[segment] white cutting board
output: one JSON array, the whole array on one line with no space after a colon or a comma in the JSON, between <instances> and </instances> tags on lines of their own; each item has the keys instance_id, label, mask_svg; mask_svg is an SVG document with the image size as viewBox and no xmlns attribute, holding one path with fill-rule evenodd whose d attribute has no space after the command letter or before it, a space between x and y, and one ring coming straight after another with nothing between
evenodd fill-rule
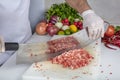
<instances>
[{"instance_id":1,"label":"white cutting board","mask_svg":"<svg viewBox=\"0 0 120 80\"><path fill-rule=\"evenodd\" d=\"M23 80L73 80L71 79L76 80L87 80L89 79L94 80L95 77L94 77L90 74L92 72L95 70L91 69L91 67L88 68L88 67L85 68L87 69L83 68L72 70L67 68L63 68L61 65L55 64L51 64L51 62L49 61L44 61L46 62L35 63L27 70L23 76L22 75ZM85 75L86 71L87 71L91 72L89 73L86 74ZM36 67L36 63L39 67L39 68ZM40 66L41 65L43 66Z\"/></svg>"},{"instance_id":2,"label":"white cutting board","mask_svg":"<svg viewBox=\"0 0 120 80\"><path fill-rule=\"evenodd\" d=\"M100 61L99 63L100 51L100 46L98 45L101 45L97 43L99 42L95 42L91 44L85 48L85 49L91 53L91 55L93 55L95 59L94 59L90 65L83 68L79 68L79 69L72 70L68 68L64 68L60 65L56 64L52 64L50 61L38 62L37 64L39 68L35 68L36 63L33 63L29 69L23 74L22 79L23 80L96 80L98 73L99 69L98 68ZM38 65L43 65L41 66Z\"/></svg>"}]
</instances>

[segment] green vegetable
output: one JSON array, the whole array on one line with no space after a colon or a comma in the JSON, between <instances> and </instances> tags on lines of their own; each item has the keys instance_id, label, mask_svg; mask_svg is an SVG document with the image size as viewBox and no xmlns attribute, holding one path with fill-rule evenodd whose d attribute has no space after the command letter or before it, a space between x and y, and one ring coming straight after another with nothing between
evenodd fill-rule
<instances>
[{"instance_id":1,"label":"green vegetable","mask_svg":"<svg viewBox=\"0 0 120 80\"><path fill-rule=\"evenodd\" d=\"M53 4L47 11L45 15L47 19L48 20L49 20L51 16L55 15L61 18L60 20L62 20L66 18L68 18L71 24L72 23L73 23L76 18L81 19L79 20L83 20L83 19L78 13L75 9L71 8L68 4L64 3L60 3L62 4Z\"/></svg>"},{"instance_id":2,"label":"green vegetable","mask_svg":"<svg viewBox=\"0 0 120 80\"><path fill-rule=\"evenodd\" d=\"M64 31L66 35L70 35L71 33L70 29L67 29Z\"/></svg>"},{"instance_id":3,"label":"green vegetable","mask_svg":"<svg viewBox=\"0 0 120 80\"><path fill-rule=\"evenodd\" d=\"M64 31L60 31L56 34L61 35L65 35Z\"/></svg>"},{"instance_id":4,"label":"green vegetable","mask_svg":"<svg viewBox=\"0 0 120 80\"><path fill-rule=\"evenodd\" d=\"M115 32L119 31L120 30L120 26L116 26L115 28Z\"/></svg>"}]
</instances>

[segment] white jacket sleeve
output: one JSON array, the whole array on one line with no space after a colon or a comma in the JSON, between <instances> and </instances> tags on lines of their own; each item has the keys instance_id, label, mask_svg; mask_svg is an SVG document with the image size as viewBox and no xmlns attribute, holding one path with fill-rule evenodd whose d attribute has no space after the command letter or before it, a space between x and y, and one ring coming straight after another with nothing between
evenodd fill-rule
<instances>
[{"instance_id":1,"label":"white jacket sleeve","mask_svg":"<svg viewBox=\"0 0 120 80\"><path fill-rule=\"evenodd\" d=\"M10 56L15 52L12 51L7 51L9 52L0 53L0 65L1 65L8 60Z\"/></svg>"},{"instance_id":2,"label":"white jacket sleeve","mask_svg":"<svg viewBox=\"0 0 120 80\"><path fill-rule=\"evenodd\" d=\"M31 36L32 35L31 30L29 19L29 10L30 0L0 0L0 36L2 36L5 42L15 42L22 43L28 40ZM6 52L1 54L0 55L0 64L4 63L10 56L13 53L11 52Z\"/></svg>"}]
</instances>

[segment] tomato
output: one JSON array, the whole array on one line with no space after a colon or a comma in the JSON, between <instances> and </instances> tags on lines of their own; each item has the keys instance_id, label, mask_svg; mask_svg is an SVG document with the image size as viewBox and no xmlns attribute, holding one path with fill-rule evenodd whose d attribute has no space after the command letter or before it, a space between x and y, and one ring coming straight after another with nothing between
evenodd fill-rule
<instances>
[{"instance_id":1,"label":"tomato","mask_svg":"<svg viewBox=\"0 0 120 80\"><path fill-rule=\"evenodd\" d=\"M109 25L105 33L105 36L110 37L114 35L115 31L115 29L113 25Z\"/></svg>"},{"instance_id":2,"label":"tomato","mask_svg":"<svg viewBox=\"0 0 120 80\"><path fill-rule=\"evenodd\" d=\"M68 18L64 19L64 22L68 23L70 21L67 19Z\"/></svg>"},{"instance_id":3,"label":"tomato","mask_svg":"<svg viewBox=\"0 0 120 80\"><path fill-rule=\"evenodd\" d=\"M70 25L70 23L68 19L66 19L68 18L64 19L61 21L63 24L64 25Z\"/></svg>"}]
</instances>

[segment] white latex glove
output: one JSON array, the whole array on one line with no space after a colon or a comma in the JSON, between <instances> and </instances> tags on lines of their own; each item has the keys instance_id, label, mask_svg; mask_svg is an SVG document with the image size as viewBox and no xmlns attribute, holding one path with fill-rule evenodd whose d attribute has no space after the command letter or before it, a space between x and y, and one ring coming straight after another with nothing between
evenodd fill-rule
<instances>
[{"instance_id":1,"label":"white latex glove","mask_svg":"<svg viewBox=\"0 0 120 80\"><path fill-rule=\"evenodd\" d=\"M87 10L82 13L83 21L83 25L84 27L88 27L88 35L90 39L95 39L99 37L103 37L104 35L104 22L99 16L95 14L93 10Z\"/></svg>"}]
</instances>

